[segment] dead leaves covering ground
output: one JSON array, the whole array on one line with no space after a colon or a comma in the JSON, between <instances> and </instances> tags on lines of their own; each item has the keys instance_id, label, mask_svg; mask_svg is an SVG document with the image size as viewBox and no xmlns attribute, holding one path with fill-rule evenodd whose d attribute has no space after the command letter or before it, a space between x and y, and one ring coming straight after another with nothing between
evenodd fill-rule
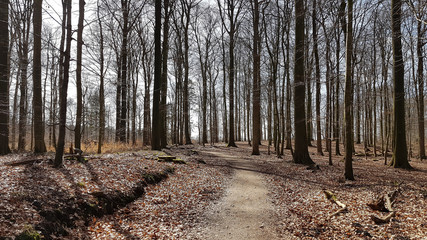
<instances>
[{"instance_id":1,"label":"dead leaves covering ground","mask_svg":"<svg viewBox=\"0 0 427 240\"><path fill-rule=\"evenodd\" d=\"M162 163L152 160L157 153L147 152L102 155L83 164L68 160L62 170L53 169L45 162L24 166L12 167L3 165L23 156L11 155L0 158L0 239L15 236L29 224L38 227L46 227L42 224L48 218L66 217L63 226L57 226L56 235L44 236L48 239L63 238L76 239L191 239L191 229L201 228L205 224L204 209L213 201L220 197L229 181L229 173L233 170L223 160L204 155L202 146L192 149L173 149L167 154L177 154L190 163L186 165L174 165L170 163ZM249 157L258 165L259 172L264 174L270 190L270 199L275 207L276 230L285 239L427 239L427 162L412 161L413 171L394 169L383 165L383 161L373 161L373 157L356 157L353 163L356 181L350 182L343 181L343 166L342 157L333 157L334 166L328 166L327 157L312 154L313 160L320 166L320 170L307 170L305 166L293 164L289 153L281 160L272 155L266 155L266 148L264 144L261 148L261 155ZM176 171L159 184L145 186L143 195L131 203L115 208L112 212L99 215L87 213L83 214L77 210L83 206L99 204L93 193L102 193L108 195L128 194L146 174L161 172L171 165ZM382 215L370 209L367 204L378 196L395 189L401 183L401 190L393 207L398 213L388 224L377 225L370 218L371 214ZM328 219L328 216L340 208L327 200L322 192L323 188L330 190L348 207L348 211ZM237 148L209 147L209 151L222 151L235 155L250 156L250 147L242 143ZM204 160L207 164L199 164ZM88 204L82 205L82 200ZM316 148L309 148L314 152Z\"/></svg>"},{"instance_id":2,"label":"dead leaves covering ground","mask_svg":"<svg viewBox=\"0 0 427 240\"><path fill-rule=\"evenodd\" d=\"M309 169L305 166L294 164L288 151L281 160L274 155L267 155L267 148L265 144L261 146L261 156L250 156L251 147L244 143L238 143L238 148L210 148L209 151L216 150L251 159L266 179L270 192L270 198L275 208L275 217L277 233L283 239L427 239L427 161L414 160L410 163L415 169L411 171L396 169L383 165L383 157L354 157L353 165L356 181L344 181L344 164L342 156L333 156L333 166L329 166L327 156L315 155L316 147L310 147L311 156L321 170ZM383 217L389 214L371 210L367 205L379 196L396 189L398 187L402 188L393 207L397 214L388 224L378 225L371 220L371 214ZM327 200L322 190L327 189L333 192L340 201L347 205L348 211L332 217L327 218L340 208L336 205ZM222 167L223 162L211 163Z\"/></svg>"},{"instance_id":3,"label":"dead leaves covering ground","mask_svg":"<svg viewBox=\"0 0 427 240\"><path fill-rule=\"evenodd\" d=\"M139 152L135 153L113 154L98 156L84 164L73 161L65 161L63 169L54 169L45 161L34 164L12 167L3 164L24 158L23 156L11 155L0 158L0 239L10 239L17 235L30 225L45 234L45 239L180 239L197 219L206 204L219 197L223 190L228 170L203 166L191 161L185 165L177 165L170 163L159 163L155 159L158 152ZM174 173L158 184L147 185L144 180L173 167ZM144 185L142 196L135 199L126 199L133 195L139 183ZM123 205L119 200L122 198L126 200ZM110 196L117 197L110 200Z\"/></svg>"},{"instance_id":4,"label":"dead leaves covering ground","mask_svg":"<svg viewBox=\"0 0 427 240\"><path fill-rule=\"evenodd\" d=\"M282 237L290 235L297 239L427 239L427 163L419 160L410 161L415 170L409 171L392 168L384 165L381 157L376 157L382 161L373 161L374 158L354 157L353 165L356 181L344 181L344 166L343 157L333 156L333 166L328 166L328 158L313 154L317 148L310 148L312 159L320 166L320 170L312 171L303 166L293 164L291 156L287 155L283 160L271 158L264 166L271 193L272 204L276 207L277 218L280 219L277 228ZM389 213L379 213L370 209L367 205L378 196L396 189L401 182L401 190L393 207L396 211L396 217L386 224L378 225L371 220L370 215L385 216ZM348 206L348 211L328 219L329 215L337 211L340 207L328 201L322 192L322 188L333 191L339 200Z\"/></svg>"}]
</instances>

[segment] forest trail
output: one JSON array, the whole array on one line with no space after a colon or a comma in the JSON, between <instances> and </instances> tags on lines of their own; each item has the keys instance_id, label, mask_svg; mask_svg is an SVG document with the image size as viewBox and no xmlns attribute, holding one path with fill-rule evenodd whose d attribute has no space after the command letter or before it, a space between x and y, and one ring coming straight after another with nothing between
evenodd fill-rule
<instances>
[{"instance_id":1,"label":"forest trail","mask_svg":"<svg viewBox=\"0 0 427 240\"><path fill-rule=\"evenodd\" d=\"M252 239L278 239L273 223L273 207L268 198L268 191L263 178L262 174L257 172L256 168L251 159L240 156L233 156L231 151L225 152L204 152L216 157L226 160L234 170L234 174L229 187L226 191L225 195L214 208L209 210L206 214L208 226L203 229L203 235L208 239L243 239L247 240Z\"/></svg>"}]
</instances>

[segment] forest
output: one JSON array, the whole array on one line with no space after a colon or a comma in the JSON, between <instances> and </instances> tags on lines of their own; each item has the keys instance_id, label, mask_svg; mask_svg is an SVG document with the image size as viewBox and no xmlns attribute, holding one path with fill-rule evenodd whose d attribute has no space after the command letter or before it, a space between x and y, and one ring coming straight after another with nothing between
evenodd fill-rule
<instances>
[{"instance_id":1,"label":"forest","mask_svg":"<svg viewBox=\"0 0 427 240\"><path fill-rule=\"evenodd\" d=\"M425 97L427 26L427 3L423 0L154 0L0 0L0 217L0 239L170 239L264 239L343 239L416 239L424 237L427 195L425 137ZM237 205L250 205L251 196L258 200L249 210L238 209ZM238 198L253 191L248 199Z\"/></svg>"}]
</instances>

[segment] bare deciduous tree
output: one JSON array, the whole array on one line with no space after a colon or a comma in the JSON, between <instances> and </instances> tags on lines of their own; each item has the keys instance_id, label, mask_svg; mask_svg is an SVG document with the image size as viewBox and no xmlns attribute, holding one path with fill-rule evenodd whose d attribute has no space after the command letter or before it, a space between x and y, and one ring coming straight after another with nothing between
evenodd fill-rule
<instances>
[{"instance_id":1,"label":"bare deciduous tree","mask_svg":"<svg viewBox=\"0 0 427 240\"><path fill-rule=\"evenodd\" d=\"M305 23L305 17L304 0L295 0L295 14L296 18L295 27L295 52L294 75L294 110L295 148L293 156L293 159L295 163L311 165L309 164L314 164L308 152L308 147L306 133L305 100L305 83L304 79L305 75L304 62L304 49L305 39L304 35Z\"/></svg>"},{"instance_id":2,"label":"bare deciduous tree","mask_svg":"<svg viewBox=\"0 0 427 240\"><path fill-rule=\"evenodd\" d=\"M8 24L9 22L8 18L9 14L9 0L0 0L0 32L2 33L0 39L0 155L8 154L10 152L9 145L9 125L8 127L9 119L9 81L8 77L9 75L7 65L9 54L8 48L9 46L9 28Z\"/></svg>"}]
</instances>

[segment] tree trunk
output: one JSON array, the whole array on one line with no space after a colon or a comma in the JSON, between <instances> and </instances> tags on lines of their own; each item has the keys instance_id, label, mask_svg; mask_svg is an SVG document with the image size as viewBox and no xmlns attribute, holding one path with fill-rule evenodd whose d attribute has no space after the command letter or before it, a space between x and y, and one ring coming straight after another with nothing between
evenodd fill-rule
<instances>
[{"instance_id":1,"label":"tree trunk","mask_svg":"<svg viewBox=\"0 0 427 240\"><path fill-rule=\"evenodd\" d=\"M138 90L139 80L139 71L140 61L139 57L133 61L131 69L132 73L130 79L132 82L132 94L131 103L132 101L131 115L130 120L132 121L131 126L130 133L130 141L132 144L132 146L136 146L137 138L137 131L136 127L137 123L137 112L138 108L137 103ZM130 62L132 62L131 60L130 58Z\"/></svg>"},{"instance_id":2,"label":"tree trunk","mask_svg":"<svg viewBox=\"0 0 427 240\"><path fill-rule=\"evenodd\" d=\"M191 140L190 117L190 112L189 103L190 105L189 96L189 72L190 68L189 57L189 29L191 10L193 6L191 4L185 3L184 11L186 16L185 21L183 25L184 29L184 89L183 98L184 108L183 106L184 114L184 130L185 144L192 144Z\"/></svg>"},{"instance_id":3,"label":"tree trunk","mask_svg":"<svg viewBox=\"0 0 427 240\"><path fill-rule=\"evenodd\" d=\"M100 54L100 78L99 101L99 124L98 143L98 147L97 152L99 155L102 151L102 147L104 142L105 134L105 105L104 82L104 78L105 72L104 67L105 69L104 62L104 38L103 31L102 20L100 17L100 9L99 0L97 2L97 9L98 7L97 15L99 28L100 40L99 50Z\"/></svg>"},{"instance_id":4,"label":"tree trunk","mask_svg":"<svg viewBox=\"0 0 427 240\"><path fill-rule=\"evenodd\" d=\"M361 99L360 88L361 90L360 78L358 74L356 77L356 100L356 141L357 144L361 144L361 116L362 112L361 107L362 106Z\"/></svg>"},{"instance_id":5,"label":"tree trunk","mask_svg":"<svg viewBox=\"0 0 427 240\"><path fill-rule=\"evenodd\" d=\"M340 106L339 102L340 90L340 47L341 39L340 41L341 31L345 32L344 33L344 37L346 38L346 26L347 26L345 18L345 8L346 4L345 0L342 0L339 8L338 17L338 22L341 23L341 28L343 29L337 29L336 54L336 86L335 84L336 89L335 94L336 94L335 103L335 122L334 132L336 143L335 147L335 151L336 155L341 155L340 150L339 143L340 145L340 129L339 125L340 117L339 111L340 113Z\"/></svg>"},{"instance_id":6,"label":"tree trunk","mask_svg":"<svg viewBox=\"0 0 427 240\"><path fill-rule=\"evenodd\" d=\"M328 152L329 161L329 165L332 165L331 150L330 145L331 147L331 135L332 129L331 130L332 123L331 125L332 120L331 99L332 99L331 94L332 83L331 82L331 73L330 52L331 52L330 39L326 36L328 36L328 33L326 27L326 21L324 16L322 14L322 19L321 24L322 28L325 38L325 53L326 71L325 75L326 81L326 103L325 126L325 134L326 142L325 151Z\"/></svg>"},{"instance_id":7,"label":"tree trunk","mask_svg":"<svg viewBox=\"0 0 427 240\"><path fill-rule=\"evenodd\" d=\"M286 74L286 71L282 73L282 78L281 99L280 111L281 131L281 140L280 155L283 156L284 154L286 134L286 122L285 111L286 95L285 95L287 72ZM284 47L284 39L285 29L281 29L281 41L282 53L285 54ZM279 21L282 21L282 18L279 18Z\"/></svg>"},{"instance_id":8,"label":"tree trunk","mask_svg":"<svg viewBox=\"0 0 427 240\"><path fill-rule=\"evenodd\" d=\"M148 70L146 66L147 64L143 62L144 74L145 77L144 82L145 86L144 91L144 115L143 120L143 146L146 146L151 144L151 133L150 129L151 129L150 99L151 76L151 72L148 72Z\"/></svg>"},{"instance_id":9,"label":"tree trunk","mask_svg":"<svg viewBox=\"0 0 427 240\"><path fill-rule=\"evenodd\" d=\"M207 72L207 66L205 66L204 74L202 74L206 76L202 77L202 143L203 145L208 142L207 137L207 117L208 119L207 110L207 102L208 98L207 93L207 75L206 70Z\"/></svg>"},{"instance_id":10,"label":"tree trunk","mask_svg":"<svg viewBox=\"0 0 427 240\"><path fill-rule=\"evenodd\" d=\"M237 147L235 143L234 124L234 87L235 69L235 65L234 48L235 44L234 40L235 30L235 26L232 19L230 19L230 27L231 29L229 35L230 38L229 43L229 123L228 134L229 136L228 147Z\"/></svg>"},{"instance_id":11,"label":"tree trunk","mask_svg":"<svg viewBox=\"0 0 427 240\"><path fill-rule=\"evenodd\" d=\"M41 80L41 38L42 16L42 0L34 0L34 18L33 22L34 26L34 39L33 70L33 104L34 138L34 153L41 153L46 152L46 146L44 140L44 132L43 109L42 93Z\"/></svg>"},{"instance_id":12,"label":"tree trunk","mask_svg":"<svg viewBox=\"0 0 427 240\"><path fill-rule=\"evenodd\" d=\"M160 129L161 139L161 147L164 148L167 146L167 91L168 71L167 73L168 68L169 36L169 21L170 11L169 0L164 0L164 13L163 32L162 55L162 63L161 86L161 94L160 113L161 131Z\"/></svg>"},{"instance_id":13,"label":"tree trunk","mask_svg":"<svg viewBox=\"0 0 427 240\"><path fill-rule=\"evenodd\" d=\"M79 14L77 34L77 59L76 78L77 98L76 123L74 131L74 144L75 148L81 149L82 122L83 105L82 88L82 52L83 40L84 16L85 8L84 10L85 0L79 0Z\"/></svg>"},{"instance_id":14,"label":"tree trunk","mask_svg":"<svg viewBox=\"0 0 427 240\"><path fill-rule=\"evenodd\" d=\"M238 75L237 75L240 71L240 56L238 51L237 53L237 60L235 60L235 72L234 70L235 75L234 79L235 79L234 83L235 85L234 90L235 88L234 99L235 104L234 108L235 112L234 114L235 124L234 122L235 129L234 133L235 139L235 141L240 141L240 115L240 98L239 100L240 92L240 86L239 81L235 80L238 79Z\"/></svg>"},{"instance_id":15,"label":"tree trunk","mask_svg":"<svg viewBox=\"0 0 427 240\"><path fill-rule=\"evenodd\" d=\"M11 125L11 134L12 150L16 150L16 121L18 110L18 93L20 81L19 82L19 77L16 77L16 81L14 94L13 101L12 114ZM18 65L17 76L19 76L20 69Z\"/></svg>"},{"instance_id":16,"label":"tree trunk","mask_svg":"<svg viewBox=\"0 0 427 240\"><path fill-rule=\"evenodd\" d=\"M229 36L229 65L228 69L229 85L229 119L228 126L229 124L228 133L228 147L237 147L235 143L235 131L234 124L235 126L234 109L234 100L235 60L235 52L234 54L235 46L235 35L237 31L237 22L239 18L242 8L242 1L226 1L225 6L221 5L220 0L216 0L220 9L221 18L223 19L222 24ZM225 17L222 15L226 15L229 22L228 29L225 25ZM223 54L225 51L223 49Z\"/></svg>"},{"instance_id":17,"label":"tree trunk","mask_svg":"<svg viewBox=\"0 0 427 240\"><path fill-rule=\"evenodd\" d=\"M151 49L147 49L147 43L145 39L141 39L142 45L142 65L144 80L144 91L143 110L144 114L143 115L143 131L142 146L146 146L151 144L151 131L150 96L150 90L152 79L151 64L152 66L152 54Z\"/></svg>"},{"instance_id":18,"label":"tree trunk","mask_svg":"<svg viewBox=\"0 0 427 240\"><path fill-rule=\"evenodd\" d=\"M215 76L213 79L211 78L212 99L211 101L212 105L213 105L211 110L213 113L213 125L212 123L213 129L213 142L216 143L219 141L219 137L218 136L219 132L218 125L218 111L217 102L216 91L215 87L218 74L217 72Z\"/></svg>"},{"instance_id":19,"label":"tree trunk","mask_svg":"<svg viewBox=\"0 0 427 240\"><path fill-rule=\"evenodd\" d=\"M417 38L417 47L418 67L417 71L418 89L418 124L419 132L418 130L419 136L419 155L420 159L426 159L425 150L425 138L424 115L424 75L423 46L426 43L423 43L424 38L423 37L422 25L421 21L418 21L417 30L418 37Z\"/></svg>"},{"instance_id":20,"label":"tree trunk","mask_svg":"<svg viewBox=\"0 0 427 240\"><path fill-rule=\"evenodd\" d=\"M335 149L335 154L337 155L341 155L340 150L339 144L340 142L340 129L339 124L340 116L339 112L340 108L339 107L340 79L340 47L339 45L341 41L340 39L340 30L336 30L339 31L337 34L337 39L336 44L337 42L336 57L336 71L335 98L335 110L334 129Z\"/></svg>"},{"instance_id":21,"label":"tree trunk","mask_svg":"<svg viewBox=\"0 0 427 240\"><path fill-rule=\"evenodd\" d=\"M286 29L286 41L283 41L285 46L286 52L285 68L286 80L286 90L287 88L286 95L286 127L285 125L286 133L286 149L292 149L292 145L291 138L292 131L291 126L292 126L291 119L291 108L292 94L290 78L290 36L289 38L290 32L290 22L289 20Z\"/></svg>"},{"instance_id":22,"label":"tree trunk","mask_svg":"<svg viewBox=\"0 0 427 240\"><path fill-rule=\"evenodd\" d=\"M223 97L223 140L224 142L228 142L228 132L227 109L227 105L226 88L226 84L227 80L226 75L227 75L226 66L226 57L225 42L224 38L225 34L224 25L222 25L221 32L221 42L222 56L223 84L222 83Z\"/></svg>"},{"instance_id":23,"label":"tree trunk","mask_svg":"<svg viewBox=\"0 0 427 240\"><path fill-rule=\"evenodd\" d=\"M20 38L19 36L18 52L20 68L21 69L20 74L21 79L20 86L19 120L18 127L18 151L25 151L26 145L27 132L28 98L27 94L28 92L28 66L29 62L28 58L29 48L29 38L32 7L29 2L25 2L23 7L22 7L21 11L27 11L26 13L22 12L16 14L21 14L23 15L21 20L23 27L18 29Z\"/></svg>"},{"instance_id":24,"label":"tree trunk","mask_svg":"<svg viewBox=\"0 0 427 240\"><path fill-rule=\"evenodd\" d=\"M27 43L22 43L22 47L20 61L21 69L20 94L19 109L18 132L18 151L24 151L26 146L26 135L27 113L27 79L28 57L28 48Z\"/></svg>"},{"instance_id":25,"label":"tree trunk","mask_svg":"<svg viewBox=\"0 0 427 240\"><path fill-rule=\"evenodd\" d=\"M259 0L251 0L252 9L253 15L253 29L254 33L253 40L253 48L252 52L253 60L253 118L252 135L253 133L252 140L253 138L252 147L252 155L259 155L259 143L261 140L260 131L261 115L260 92L260 50L261 52L260 45L259 20L260 15L259 8Z\"/></svg>"},{"instance_id":26,"label":"tree trunk","mask_svg":"<svg viewBox=\"0 0 427 240\"><path fill-rule=\"evenodd\" d=\"M312 83L311 79L312 73L312 60L309 59L309 44L307 43L305 47L306 48L305 52L306 64L305 82L306 86L306 95L307 95L306 99L307 103L306 110L306 122L307 142L308 146L312 146L311 142L313 138L313 131L312 104L312 87L311 89ZM306 36L308 36L308 33L306 33Z\"/></svg>"},{"instance_id":27,"label":"tree trunk","mask_svg":"<svg viewBox=\"0 0 427 240\"><path fill-rule=\"evenodd\" d=\"M54 147L56 150L56 126L58 99L58 89L57 85L58 83L56 74L59 69L59 74L63 72L62 67L57 67L54 58L54 56L52 56L51 65L51 72L50 77L51 83L51 98L49 122L50 123L49 134L50 146ZM63 49L63 39L61 36L61 44L60 49ZM60 60L64 56L60 54ZM53 47L52 50L53 52Z\"/></svg>"},{"instance_id":28,"label":"tree trunk","mask_svg":"<svg viewBox=\"0 0 427 240\"><path fill-rule=\"evenodd\" d=\"M373 149L374 157L377 157L377 91L376 93L377 85L376 81L377 79L377 65L376 60L377 54L377 50L378 49L374 48L373 55L373 112ZM374 28L374 32L376 32L376 19L375 17ZM377 40L376 41L376 36L374 33L374 40L373 44L375 44Z\"/></svg>"},{"instance_id":29,"label":"tree trunk","mask_svg":"<svg viewBox=\"0 0 427 240\"><path fill-rule=\"evenodd\" d=\"M267 30L265 30L266 38L266 48L269 54L270 70L271 95L272 101L272 109L273 127L272 131L273 135L273 140L274 148L278 157L280 157L281 153L280 149L281 133L280 131L281 125L279 114L279 105L280 101L278 96L278 92L279 58L279 52L281 29L282 31L281 22L279 15L278 17L274 17L270 23L272 29L267 34ZM264 29L268 29L268 22L264 21ZM276 7L279 8L277 0L276 2ZM258 49L261 49L261 45L260 43ZM261 40L257 41L261 43ZM264 15L263 18L265 20Z\"/></svg>"},{"instance_id":30,"label":"tree trunk","mask_svg":"<svg viewBox=\"0 0 427 240\"><path fill-rule=\"evenodd\" d=\"M122 83L121 82L121 58L120 54L122 53L115 53L119 56L117 56L117 77L116 96L116 116L115 127L116 125L115 134L115 142L121 141L120 140L120 133L121 129L120 129L121 109L121 91L122 93L121 87Z\"/></svg>"},{"instance_id":31,"label":"tree trunk","mask_svg":"<svg viewBox=\"0 0 427 240\"><path fill-rule=\"evenodd\" d=\"M60 53L64 55L63 70L63 76L61 80L60 87L60 106L59 129L58 144L57 142L56 153L54 163L54 167L61 167L62 163L65 144L66 126L67 99L67 94L69 78L70 57L72 36L71 13L72 0L67 0L63 2L63 20L62 27L63 35L66 31L66 45L65 52Z\"/></svg>"},{"instance_id":32,"label":"tree trunk","mask_svg":"<svg viewBox=\"0 0 427 240\"><path fill-rule=\"evenodd\" d=\"M393 70L394 92L394 98L393 121L394 125L393 136L394 141L393 146L393 153L391 165L396 168L401 168L410 169L411 167L408 161L408 155L406 141L405 109L404 75L405 73L404 69L401 39L401 15L402 11L401 6L402 5L401 0L391 0L392 14L392 35L393 57Z\"/></svg>"},{"instance_id":33,"label":"tree trunk","mask_svg":"<svg viewBox=\"0 0 427 240\"><path fill-rule=\"evenodd\" d=\"M246 118L247 126L246 124L247 137L247 141L249 146L253 145L252 144L251 141L252 143L251 129L250 124L251 126L251 94L253 94L253 89L252 91L250 80L251 80L250 77L248 77L246 85L246 93L245 91L246 99ZM248 72L252 71L249 66L249 64L248 63L248 68L247 70ZM259 124L259 128L261 127Z\"/></svg>"},{"instance_id":34,"label":"tree trunk","mask_svg":"<svg viewBox=\"0 0 427 240\"><path fill-rule=\"evenodd\" d=\"M316 0L314 0L313 3L312 25L313 29L313 47L315 61L315 65L316 87L316 107L315 105L316 111L316 131L317 135L316 137L317 143L316 141L317 152L318 154L323 156L322 146L321 123L321 118L320 120L321 114L320 110L321 100L321 85L320 81L321 76L319 59L318 48L317 26L316 21L317 23L316 11L317 9L316 4Z\"/></svg>"},{"instance_id":35,"label":"tree trunk","mask_svg":"<svg viewBox=\"0 0 427 240\"><path fill-rule=\"evenodd\" d=\"M154 73L154 87L153 92L152 127L152 144L151 146L152 150L161 150L161 128L160 123L161 125L160 119L161 121L160 114L160 99L161 77L161 60L162 56L161 49L161 1L155 1L155 30L154 37L155 51L154 56L155 54L154 65L155 66Z\"/></svg>"},{"instance_id":36,"label":"tree trunk","mask_svg":"<svg viewBox=\"0 0 427 240\"><path fill-rule=\"evenodd\" d=\"M127 99L128 85L127 77L128 73L128 37L130 29L129 28L129 13L130 9L129 2L131 0L121 0L121 9L123 18L122 39L121 51L120 53L121 59L120 63L121 79L121 90L120 119L118 133L119 131L119 139L122 143L126 142L126 138L127 114L128 106L127 108L128 97Z\"/></svg>"},{"instance_id":37,"label":"tree trunk","mask_svg":"<svg viewBox=\"0 0 427 240\"><path fill-rule=\"evenodd\" d=\"M210 140L212 147L216 141L217 124L216 113L216 106L215 87L215 80L212 75L212 72L210 72L209 81L210 79L209 86L209 94L210 102L209 100L210 114L210 118L209 118L211 123L210 134ZM212 69L208 70L211 71L212 71Z\"/></svg>"},{"instance_id":38,"label":"tree trunk","mask_svg":"<svg viewBox=\"0 0 427 240\"><path fill-rule=\"evenodd\" d=\"M295 13L296 17L295 30L295 54L294 77L295 81L294 86L294 114L295 122L294 120L295 132L295 149L293 157L294 162L296 163L309 165L314 163L310 157L308 150L306 130L305 103L305 85L304 76L305 72L304 67L304 49L305 39L304 33L305 23L304 0L295 0Z\"/></svg>"},{"instance_id":39,"label":"tree trunk","mask_svg":"<svg viewBox=\"0 0 427 240\"><path fill-rule=\"evenodd\" d=\"M353 46L353 29L353 0L348 0L347 21L347 26L346 49L346 69L345 92L345 116L344 114L345 122L345 175L345 179L354 180L353 169L352 165L353 141L353 123L352 125L353 118L352 114L353 108L353 103L352 80L352 68Z\"/></svg>"},{"instance_id":40,"label":"tree trunk","mask_svg":"<svg viewBox=\"0 0 427 240\"><path fill-rule=\"evenodd\" d=\"M380 41L381 69L382 80L381 85L381 115L382 149L382 153L386 161L386 156L388 149L389 138L391 134L390 127L389 99L388 92L388 63L389 55L388 57L386 46L386 42L387 40L385 34L383 33L380 39ZM383 28L382 31L386 31Z\"/></svg>"},{"instance_id":41,"label":"tree trunk","mask_svg":"<svg viewBox=\"0 0 427 240\"><path fill-rule=\"evenodd\" d=\"M266 132L267 130L268 149L268 155L270 155L270 149L272 142L272 83L271 78L269 82L268 81L267 92L267 120L267 127Z\"/></svg>"},{"instance_id":42,"label":"tree trunk","mask_svg":"<svg viewBox=\"0 0 427 240\"><path fill-rule=\"evenodd\" d=\"M181 27L178 23L177 18L174 18L174 22L176 29L175 31L176 35L175 43L176 53L175 61L176 81L176 92L175 94L176 98L175 102L176 106L176 143L180 145L184 144L184 120L183 122L184 116L183 109L184 105L183 100L183 71L184 57L182 39Z\"/></svg>"},{"instance_id":43,"label":"tree trunk","mask_svg":"<svg viewBox=\"0 0 427 240\"><path fill-rule=\"evenodd\" d=\"M208 26L200 26L203 28L208 27L205 29L207 34L203 37L205 41L204 42L205 47L203 53L202 46L201 37L198 35L201 35L198 27L195 27L195 38L197 46L199 62L200 66L202 82L201 97L201 103L202 133L201 142L203 146L208 142L208 131L207 127L208 117L212 123L213 121L213 109L214 107L212 103L214 94L212 92L214 88L211 83L209 86L209 91L211 99L209 106L211 110L209 116L207 111L208 103L208 77L212 83L212 77L211 68L209 60L209 54L211 50L212 27ZM213 145L214 128L214 124L211 124L210 132L211 132L211 142Z\"/></svg>"},{"instance_id":44,"label":"tree trunk","mask_svg":"<svg viewBox=\"0 0 427 240\"><path fill-rule=\"evenodd\" d=\"M9 55L8 46L9 48L9 28L8 24L9 22L8 18L9 6L9 0L0 0L0 32L2 33L0 39L0 155L4 155L10 153L9 144L9 83L9 69L7 68Z\"/></svg>"}]
</instances>

